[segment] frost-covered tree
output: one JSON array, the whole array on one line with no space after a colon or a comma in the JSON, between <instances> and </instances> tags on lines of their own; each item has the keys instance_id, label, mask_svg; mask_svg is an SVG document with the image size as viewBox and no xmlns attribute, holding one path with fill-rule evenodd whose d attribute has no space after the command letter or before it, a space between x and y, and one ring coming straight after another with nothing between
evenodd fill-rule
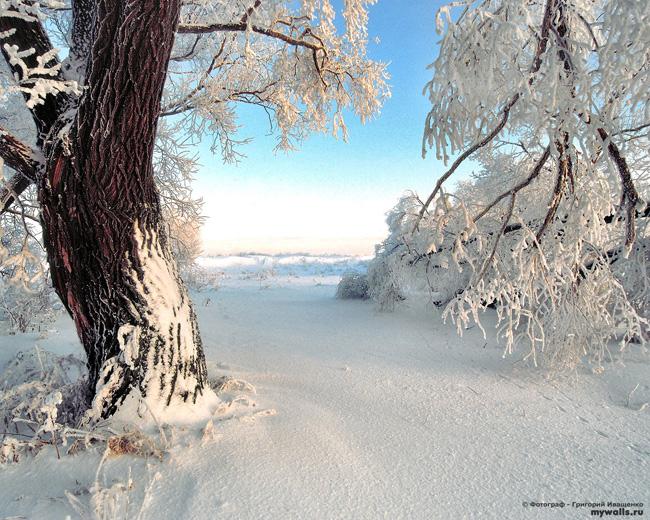
<instances>
[{"instance_id":1,"label":"frost-covered tree","mask_svg":"<svg viewBox=\"0 0 650 520\"><path fill-rule=\"evenodd\" d=\"M346 133L342 114L348 109L364 119L376 114L386 89L384 66L366 58L367 0L345 1L342 24L335 24L336 10L330 0L281 1L277 0L206 0L182 2L178 0L72 0L71 4L58 1L4 0L0 2L0 50L6 62L1 84L5 107L14 112L23 105L18 117L8 116L0 132L0 156L12 173L0 189L0 213L20 211L21 194L34 185L53 286L74 322L87 356L90 383L95 393L89 418L108 417L126 402L143 402L158 416L176 404L203 406L212 396L206 384L206 366L195 315L174 261L163 215L185 210L187 193L177 193L192 169L183 160L182 147L208 135L226 159L236 159L238 153L236 103L257 104L277 131L279 147L290 148L311 131ZM154 163L163 158L165 171L159 172L160 197L154 174ZM165 181L176 187L165 191Z\"/></svg>"},{"instance_id":2,"label":"frost-covered tree","mask_svg":"<svg viewBox=\"0 0 650 520\"><path fill-rule=\"evenodd\" d=\"M445 315L457 321L460 332L471 320L480 323L480 312L488 306L494 306L508 353L518 344L526 344L531 359L562 367L571 366L588 357L599 365L607 356L611 339L618 338L623 346L632 340L644 340L648 330L648 215L648 140L650 125L650 3L644 0L489 0L455 2L438 13L438 29L443 35L432 79L425 88L432 105L424 126L423 155L432 147L438 159L451 163L425 201L408 194L388 217L392 235L380 246L370 273L371 291L384 303L404 294L431 293L435 304L445 306ZM480 171L451 191L444 191L462 164L471 157L479 163Z\"/></svg>"},{"instance_id":3,"label":"frost-covered tree","mask_svg":"<svg viewBox=\"0 0 650 520\"><path fill-rule=\"evenodd\" d=\"M40 230L37 215L37 209L32 199L34 190L29 190L28 194L21 198L20 205L0 215L0 321L6 322L12 332L24 332L41 328L55 316L52 307L54 302L52 290L46 270L44 251L38 237Z\"/></svg>"}]
</instances>

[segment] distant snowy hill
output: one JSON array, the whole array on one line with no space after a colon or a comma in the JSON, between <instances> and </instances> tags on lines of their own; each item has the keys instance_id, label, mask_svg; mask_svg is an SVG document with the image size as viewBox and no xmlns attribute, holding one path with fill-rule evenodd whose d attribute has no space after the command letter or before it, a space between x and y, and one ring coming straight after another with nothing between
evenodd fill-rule
<instances>
[{"instance_id":1,"label":"distant snowy hill","mask_svg":"<svg viewBox=\"0 0 650 520\"><path fill-rule=\"evenodd\" d=\"M257 283L262 286L269 285L277 286L315 284L330 285L338 283L342 274L348 271L354 271L365 272L371 256L329 255L315 255L299 253L270 255L259 253L242 253L238 255L218 256L206 256L199 258L198 264L211 275L215 276L220 286L245 286Z\"/></svg>"}]
</instances>

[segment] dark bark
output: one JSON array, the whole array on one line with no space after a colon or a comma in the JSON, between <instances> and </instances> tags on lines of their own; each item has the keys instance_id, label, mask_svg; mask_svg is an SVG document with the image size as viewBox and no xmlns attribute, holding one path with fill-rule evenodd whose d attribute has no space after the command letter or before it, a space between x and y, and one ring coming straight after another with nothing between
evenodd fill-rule
<instances>
[{"instance_id":1,"label":"dark bark","mask_svg":"<svg viewBox=\"0 0 650 520\"><path fill-rule=\"evenodd\" d=\"M143 396L170 404L176 400L194 402L204 392L206 368L194 312L171 255L153 174L152 157L160 101L180 8L180 0L140 1L100 0L96 5L94 41L87 65L84 93L68 136L48 143L45 148L47 160L46 172L39 184L43 231L54 287L74 321L87 355L90 381L97 393L93 407L95 417L111 416L134 388ZM66 123L58 120L53 128Z\"/></svg>"},{"instance_id":2,"label":"dark bark","mask_svg":"<svg viewBox=\"0 0 650 520\"><path fill-rule=\"evenodd\" d=\"M37 173L42 165L39 158L39 153L20 141L14 136L0 127L0 155L8 166L15 170L17 173L33 182L37 177Z\"/></svg>"},{"instance_id":3,"label":"dark bark","mask_svg":"<svg viewBox=\"0 0 650 520\"><path fill-rule=\"evenodd\" d=\"M0 155L8 166L15 170L16 174L7 181L0 189L0 214L7 210L17 198L22 193L35 181L43 165L38 157L37 152L17 139L17 138L0 127Z\"/></svg>"},{"instance_id":4,"label":"dark bark","mask_svg":"<svg viewBox=\"0 0 650 520\"><path fill-rule=\"evenodd\" d=\"M626 221L626 239L625 244L627 249L631 249L636 239L636 227L635 223L637 214L637 204L639 203L640 197L637 191L630 171L626 160L618 147L603 128L598 128L597 131L603 142L607 144L608 154L616 166L621 180L621 199L620 206L625 215Z\"/></svg>"}]
</instances>

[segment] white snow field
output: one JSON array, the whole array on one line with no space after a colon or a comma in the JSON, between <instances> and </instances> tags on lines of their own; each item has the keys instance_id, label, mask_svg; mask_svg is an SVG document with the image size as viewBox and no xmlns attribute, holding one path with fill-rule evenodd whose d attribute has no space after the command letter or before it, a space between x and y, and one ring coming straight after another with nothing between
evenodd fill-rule
<instances>
[{"instance_id":1,"label":"white snow field","mask_svg":"<svg viewBox=\"0 0 650 520\"><path fill-rule=\"evenodd\" d=\"M166 430L168 448L161 460L127 455L102 459L102 446L59 458L51 446L16 463L0 465L0 519L100 518L179 519L463 519L467 518L528 519L592 518L589 507L573 507L572 502L643 502L646 515L650 513L650 390L650 363L639 347L632 347L624 361L610 363L603 374L586 373L550 378L510 356L503 359L501 349L491 338L486 342L476 326L459 338L452 325L442 325L436 310L400 307L393 313L379 313L371 302L335 300L339 271L362 264L351 257L338 263L311 259L282 262L275 258L275 273L257 277L244 259L204 259L204 264L223 271L220 289L194 294L211 375L236 378L221 395L225 405L204 430ZM39 348L59 353L81 353L70 320L63 317L45 340L31 334L0 337L0 367L18 351ZM565 507L530 507L530 503L566 503Z\"/></svg>"}]
</instances>

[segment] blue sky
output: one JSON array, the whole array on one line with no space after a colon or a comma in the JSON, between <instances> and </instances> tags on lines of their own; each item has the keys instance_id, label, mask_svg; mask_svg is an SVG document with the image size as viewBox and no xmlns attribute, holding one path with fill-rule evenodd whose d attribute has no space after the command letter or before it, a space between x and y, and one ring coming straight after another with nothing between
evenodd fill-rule
<instances>
[{"instance_id":1,"label":"blue sky","mask_svg":"<svg viewBox=\"0 0 650 520\"><path fill-rule=\"evenodd\" d=\"M348 118L349 138L347 143L328 136L314 135L304 142L299 152L274 153L275 137L265 135L268 130L265 113L249 108L242 111L240 136L255 139L243 149L246 156L238 165L223 165L219 157L210 154L207 144L200 149L201 171L195 187L206 203L205 212L208 218L203 234L206 253L233 253L243 251L371 254L374 245L386 235L385 214L406 190L412 189L426 196L445 167L431 154L424 161L421 157L421 137L428 104L421 91L432 74L426 67L436 57L438 36L435 32L435 13L443 2L432 1L381 0L370 8L369 35L379 37L380 43L370 43L369 53L372 58L389 63L392 96L386 103L379 117L363 125L353 118Z\"/></svg>"}]
</instances>

